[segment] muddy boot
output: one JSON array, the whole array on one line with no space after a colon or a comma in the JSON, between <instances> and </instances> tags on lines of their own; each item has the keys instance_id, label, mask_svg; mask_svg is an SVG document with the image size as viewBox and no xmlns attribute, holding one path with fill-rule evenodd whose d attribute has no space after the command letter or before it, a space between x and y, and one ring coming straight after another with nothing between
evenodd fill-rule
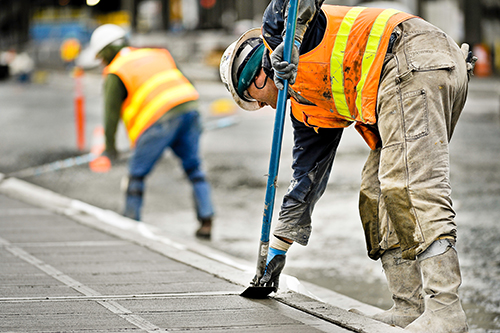
<instances>
[{"instance_id":1,"label":"muddy boot","mask_svg":"<svg viewBox=\"0 0 500 333\"><path fill-rule=\"evenodd\" d=\"M461 277L457 253L451 241L445 240L435 242L423 253L418 258L423 276L423 285L425 296L424 300L425 310L421 316L404 329L409 332L456 333L468 332L468 326L466 322L466 316L463 310L459 299L458 290L461 283ZM439 250L437 255L426 256L427 251L440 242L442 250Z\"/></svg>"},{"instance_id":2,"label":"muddy boot","mask_svg":"<svg viewBox=\"0 0 500 333\"><path fill-rule=\"evenodd\" d=\"M401 256L401 249L397 248L385 252L381 258L382 263L387 280L389 290L392 294L393 304L392 308L379 314L374 315L372 318L385 323L398 326L404 328L420 316L424 310L424 306L422 294L422 281L419 264L416 260L403 260Z\"/></svg>"},{"instance_id":3,"label":"muddy boot","mask_svg":"<svg viewBox=\"0 0 500 333\"><path fill-rule=\"evenodd\" d=\"M207 218L205 219L201 219L200 221L201 225L199 229L196 232L196 237L203 239L210 239L211 237L212 220L211 218Z\"/></svg>"}]
</instances>

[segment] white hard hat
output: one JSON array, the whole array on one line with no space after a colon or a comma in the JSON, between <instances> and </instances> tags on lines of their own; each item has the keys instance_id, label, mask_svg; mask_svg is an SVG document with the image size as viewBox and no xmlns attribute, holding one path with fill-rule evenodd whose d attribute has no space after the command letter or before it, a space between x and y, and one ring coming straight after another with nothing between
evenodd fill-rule
<instances>
[{"instance_id":1,"label":"white hard hat","mask_svg":"<svg viewBox=\"0 0 500 333\"><path fill-rule=\"evenodd\" d=\"M118 25L112 24L104 24L95 29L91 37L90 42L90 48L91 52L96 55L95 56L107 46L116 41L120 40L126 36L126 31Z\"/></svg>"},{"instance_id":2,"label":"white hard hat","mask_svg":"<svg viewBox=\"0 0 500 333\"><path fill-rule=\"evenodd\" d=\"M248 111L252 111L260 109L259 103L253 99L253 101L242 98L238 93L237 89L238 83L238 73L239 67L243 64L258 45L262 44L262 36L259 28L254 28L245 32L237 41L232 43L225 51L222 57L219 70L221 79L237 104L242 108Z\"/></svg>"}]
</instances>

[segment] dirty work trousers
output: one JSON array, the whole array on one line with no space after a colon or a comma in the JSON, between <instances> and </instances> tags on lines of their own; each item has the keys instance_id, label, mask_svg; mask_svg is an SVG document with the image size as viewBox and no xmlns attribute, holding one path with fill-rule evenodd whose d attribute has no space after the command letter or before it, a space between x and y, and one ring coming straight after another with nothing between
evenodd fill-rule
<instances>
[{"instance_id":1,"label":"dirty work trousers","mask_svg":"<svg viewBox=\"0 0 500 333\"><path fill-rule=\"evenodd\" d=\"M201 160L199 150L199 142L202 129L199 112L191 111L174 117L159 120L145 131L137 140L134 153L129 162L129 178L124 215L140 221L140 214L145 183L144 179L151 171L156 163L162 156L165 149L170 148L181 161L184 170L193 187L193 193L197 218L201 220L212 217L214 213L211 197L210 186L201 167Z\"/></svg>"},{"instance_id":2,"label":"dirty work trousers","mask_svg":"<svg viewBox=\"0 0 500 333\"><path fill-rule=\"evenodd\" d=\"M283 200L277 224L273 232L274 235L290 239L302 245L307 245L312 229L311 222L311 216L316 203L325 191L333 164L337 149L343 132L343 128L322 128L317 132L312 128L297 120L292 113L291 118L294 134L293 161L292 167L293 171L293 178Z\"/></svg>"},{"instance_id":3,"label":"dirty work trousers","mask_svg":"<svg viewBox=\"0 0 500 333\"><path fill-rule=\"evenodd\" d=\"M386 249L400 245L404 259L414 259L438 238L445 237L456 237L455 213L452 207L449 159L449 142L466 99L467 91L467 77L465 61L457 44L439 29L420 19L411 19L399 25L395 30L398 36L391 54L387 54L382 74L378 94L377 117L377 127L382 140L382 148L371 151L362 173L359 207L367 243L368 254L373 259L378 259Z\"/></svg>"},{"instance_id":4,"label":"dirty work trousers","mask_svg":"<svg viewBox=\"0 0 500 333\"><path fill-rule=\"evenodd\" d=\"M376 125L381 136L383 148L371 151L363 171L359 207L367 242L368 254L373 259L378 259L386 249L400 244L405 258L412 259L427 248L434 240L442 236L455 237L456 229L450 193L449 172L449 142L465 101L467 93L467 77L465 63L458 45L439 29L420 19L411 19L397 26L394 32L397 36L391 51L387 55L381 78L378 100L378 121ZM311 232L311 217L314 206L325 190L343 129L320 128L318 133L292 116L292 123L294 130L293 167L293 179L284 197L274 235L288 238L302 245L307 245Z\"/></svg>"}]
</instances>

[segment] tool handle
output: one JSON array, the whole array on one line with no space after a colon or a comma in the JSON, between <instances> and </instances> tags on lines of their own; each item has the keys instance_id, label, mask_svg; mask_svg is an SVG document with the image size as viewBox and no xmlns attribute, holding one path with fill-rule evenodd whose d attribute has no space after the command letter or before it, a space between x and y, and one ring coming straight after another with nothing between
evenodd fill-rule
<instances>
[{"instance_id":1,"label":"tool handle","mask_svg":"<svg viewBox=\"0 0 500 333\"><path fill-rule=\"evenodd\" d=\"M263 276L265 271L269 246L269 242L266 242L260 241L259 246L259 252L257 264L256 276L255 276L253 282L252 280L252 285L259 286L259 282L260 280Z\"/></svg>"},{"instance_id":2,"label":"tool handle","mask_svg":"<svg viewBox=\"0 0 500 333\"><path fill-rule=\"evenodd\" d=\"M284 80L284 89L279 91L278 96L274 127L270 160L266 192L262 226L256 277L258 282L263 275L266 264L269 243L269 239L271 223L274 206L275 197L280 156L282 143L284 123L284 119L286 107L288 86L288 80ZM300 0L290 0L284 42L284 60L290 63L295 33L298 5Z\"/></svg>"}]
</instances>

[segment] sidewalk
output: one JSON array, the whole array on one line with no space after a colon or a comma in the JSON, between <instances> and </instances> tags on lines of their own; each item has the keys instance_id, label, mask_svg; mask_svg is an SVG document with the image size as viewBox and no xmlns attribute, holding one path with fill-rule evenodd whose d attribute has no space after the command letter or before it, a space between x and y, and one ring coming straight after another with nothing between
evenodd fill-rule
<instances>
[{"instance_id":1,"label":"sidewalk","mask_svg":"<svg viewBox=\"0 0 500 333\"><path fill-rule=\"evenodd\" d=\"M157 233L153 226L138 224L119 215L60 195L15 178L4 178L0 173L0 262L3 267L0 271L0 332L19 332L69 332L90 331L94 332L155 331L161 330L227 332L376 332L385 333L403 331L319 300L297 281L297 292L289 289L266 300L251 300L239 296L253 276L248 264L197 244L188 244ZM334 293L329 293L309 285L307 289L319 291L342 306L356 308L367 313L376 309ZM288 287L293 278L285 277Z\"/></svg>"}]
</instances>

